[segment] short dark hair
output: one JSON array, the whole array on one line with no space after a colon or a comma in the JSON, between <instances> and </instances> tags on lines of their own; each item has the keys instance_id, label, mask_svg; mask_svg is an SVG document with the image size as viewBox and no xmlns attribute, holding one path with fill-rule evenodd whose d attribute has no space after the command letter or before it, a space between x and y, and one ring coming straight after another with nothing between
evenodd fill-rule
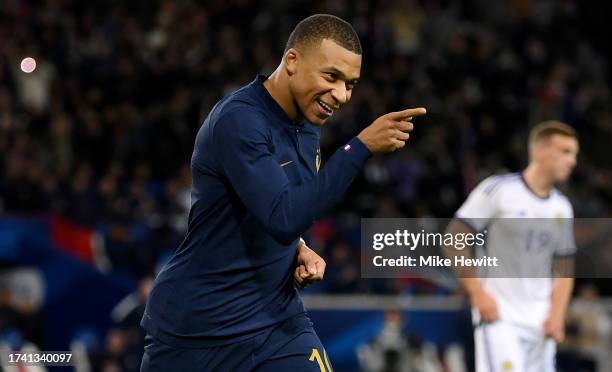
<instances>
[{"instance_id":1,"label":"short dark hair","mask_svg":"<svg viewBox=\"0 0 612 372\"><path fill-rule=\"evenodd\" d=\"M299 22L291 34L286 45L285 52L289 49L298 46L305 46L318 45L324 39L329 39L346 49L361 56L362 50L358 35L349 23L335 16L327 14L316 14L306 18Z\"/></svg>"}]
</instances>

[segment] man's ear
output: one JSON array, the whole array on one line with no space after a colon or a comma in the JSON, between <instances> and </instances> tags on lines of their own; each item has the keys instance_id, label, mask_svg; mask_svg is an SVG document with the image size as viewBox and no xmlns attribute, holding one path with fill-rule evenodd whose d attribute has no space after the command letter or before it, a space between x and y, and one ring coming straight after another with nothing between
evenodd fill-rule
<instances>
[{"instance_id":1,"label":"man's ear","mask_svg":"<svg viewBox=\"0 0 612 372\"><path fill-rule=\"evenodd\" d=\"M288 49L284 56L285 68L288 75L290 76L294 75L297 71L297 66L299 62L299 53L296 49L292 48L291 48L289 49Z\"/></svg>"}]
</instances>

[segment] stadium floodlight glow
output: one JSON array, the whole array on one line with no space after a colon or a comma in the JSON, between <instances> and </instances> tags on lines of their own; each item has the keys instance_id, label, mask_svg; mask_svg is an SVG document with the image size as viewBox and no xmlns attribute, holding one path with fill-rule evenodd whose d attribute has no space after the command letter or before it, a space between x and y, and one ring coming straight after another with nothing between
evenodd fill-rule
<instances>
[{"instance_id":1,"label":"stadium floodlight glow","mask_svg":"<svg viewBox=\"0 0 612 372\"><path fill-rule=\"evenodd\" d=\"M22 71L29 74L33 72L36 68L36 61L34 58L30 57L25 57L21 62L20 66Z\"/></svg>"}]
</instances>

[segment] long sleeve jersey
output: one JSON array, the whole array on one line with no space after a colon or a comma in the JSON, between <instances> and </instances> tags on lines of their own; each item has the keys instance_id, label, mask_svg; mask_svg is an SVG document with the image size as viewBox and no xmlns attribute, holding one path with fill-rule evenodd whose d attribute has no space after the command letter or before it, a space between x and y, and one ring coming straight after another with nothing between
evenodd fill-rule
<instances>
[{"instance_id":1,"label":"long sleeve jersey","mask_svg":"<svg viewBox=\"0 0 612 372\"><path fill-rule=\"evenodd\" d=\"M175 347L219 345L238 341L305 311L293 282L298 239L313 223L337 203L371 154L359 139L354 138L333 154L319 172L320 152L319 148L320 128L309 123L295 125L264 87L265 76L258 76L254 81L218 102L205 120L197 135L191 161L192 181L191 206L186 237L156 279L141 323L148 333Z\"/></svg>"}]
</instances>

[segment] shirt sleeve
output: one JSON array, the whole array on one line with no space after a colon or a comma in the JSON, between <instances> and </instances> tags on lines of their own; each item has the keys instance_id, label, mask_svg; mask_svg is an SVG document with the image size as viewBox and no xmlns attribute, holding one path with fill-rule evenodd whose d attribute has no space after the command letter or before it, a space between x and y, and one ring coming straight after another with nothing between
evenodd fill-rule
<instances>
[{"instance_id":1,"label":"shirt sleeve","mask_svg":"<svg viewBox=\"0 0 612 372\"><path fill-rule=\"evenodd\" d=\"M263 115L253 110L239 110L235 109L221 115L216 124L213 134L213 146L218 158L223 172L246 207L263 225L266 230L283 244L289 244L297 239L310 227L314 220L319 218L337 203L371 154L362 142L355 137L345 146L334 153L321 170L312 180L297 186L292 186L284 171L274 158L271 146L271 134Z\"/></svg>"},{"instance_id":2,"label":"shirt sleeve","mask_svg":"<svg viewBox=\"0 0 612 372\"><path fill-rule=\"evenodd\" d=\"M455 217L463 221L476 231L481 231L487 226L488 222L497 215L498 211L499 185L499 179L496 177L489 177L480 183L470 194L466 200L456 213Z\"/></svg>"},{"instance_id":3,"label":"shirt sleeve","mask_svg":"<svg viewBox=\"0 0 612 372\"><path fill-rule=\"evenodd\" d=\"M561 237L560 241L555 251L555 256L571 256L575 254L577 249L574 232L574 220L573 209L568 201L569 207L569 217L560 219L559 222L562 226Z\"/></svg>"}]
</instances>

